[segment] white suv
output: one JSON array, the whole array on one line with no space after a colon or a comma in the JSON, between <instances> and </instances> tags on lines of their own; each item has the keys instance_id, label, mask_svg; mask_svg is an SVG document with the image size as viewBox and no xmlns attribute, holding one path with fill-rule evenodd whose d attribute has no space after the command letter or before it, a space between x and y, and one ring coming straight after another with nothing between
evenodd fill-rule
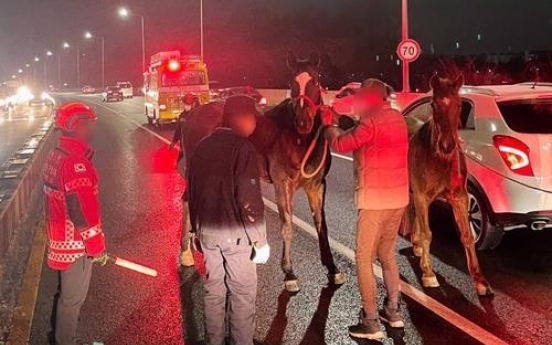
<instances>
[{"instance_id":1,"label":"white suv","mask_svg":"<svg viewBox=\"0 0 552 345\"><path fill-rule=\"evenodd\" d=\"M552 227L552 84L528 84L471 87L467 85L461 89L462 107L459 135L468 166L469 221L479 249L493 248L498 245L505 231L521 228L540 230ZM427 95L408 106L403 112L410 127L418 125L427 120L427 114L431 114L431 95Z\"/></svg>"},{"instance_id":2,"label":"white suv","mask_svg":"<svg viewBox=\"0 0 552 345\"><path fill-rule=\"evenodd\" d=\"M133 87L131 83L129 82L117 82L117 86L119 87L123 94L123 97L126 98L132 98L133 96Z\"/></svg>"}]
</instances>

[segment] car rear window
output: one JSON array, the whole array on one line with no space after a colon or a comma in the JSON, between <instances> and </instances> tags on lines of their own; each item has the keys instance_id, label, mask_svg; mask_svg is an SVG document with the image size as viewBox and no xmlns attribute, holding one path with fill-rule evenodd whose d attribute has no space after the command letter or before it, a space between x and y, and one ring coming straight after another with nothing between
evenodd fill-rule
<instances>
[{"instance_id":1,"label":"car rear window","mask_svg":"<svg viewBox=\"0 0 552 345\"><path fill-rule=\"evenodd\" d=\"M552 98L548 98L544 99L523 100L502 102L498 103L498 106L507 125L513 130L520 133L543 134L552 134Z\"/></svg>"},{"instance_id":2,"label":"car rear window","mask_svg":"<svg viewBox=\"0 0 552 345\"><path fill-rule=\"evenodd\" d=\"M122 88L130 88L131 86L131 85L127 83L126 83L119 84L119 87Z\"/></svg>"}]
</instances>

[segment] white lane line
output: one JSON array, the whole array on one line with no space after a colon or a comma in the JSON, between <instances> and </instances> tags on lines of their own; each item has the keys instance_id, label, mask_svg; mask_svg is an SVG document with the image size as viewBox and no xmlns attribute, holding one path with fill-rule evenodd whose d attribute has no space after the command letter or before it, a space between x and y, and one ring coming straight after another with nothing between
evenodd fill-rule
<instances>
[{"instance_id":1,"label":"white lane line","mask_svg":"<svg viewBox=\"0 0 552 345\"><path fill-rule=\"evenodd\" d=\"M488 331L480 327L416 288L408 283L401 280L400 285L401 292L425 307L432 312L467 334L484 344L493 345L507 345L507 343ZM333 250L338 252L354 263L355 261L355 252L351 249L329 236L330 245ZM314 237L318 238L317 230L313 226L293 214L292 221L297 227ZM278 213L277 204L270 200L263 197L264 202L266 207L276 213ZM373 263L374 275L383 280L383 278L381 266Z\"/></svg>"},{"instance_id":2,"label":"white lane line","mask_svg":"<svg viewBox=\"0 0 552 345\"><path fill-rule=\"evenodd\" d=\"M502 340L493 334L477 325L431 297L427 295L413 286L401 280L400 285L400 291L430 311L473 338L487 345L508 345L508 343ZM333 250L338 252L354 263L355 261L355 252L351 249L329 236L330 245ZM126 116L102 104L97 104L118 115L123 117L132 123L158 138L169 145L170 141L158 134ZM317 230L310 224L294 215L292 221L298 227L313 237L318 238ZM276 213L278 212L276 204L272 201L263 197L263 200L267 208ZM382 271L380 265L374 264L374 273L378 278L383 279Z\"/></svg>"}]
</instances>

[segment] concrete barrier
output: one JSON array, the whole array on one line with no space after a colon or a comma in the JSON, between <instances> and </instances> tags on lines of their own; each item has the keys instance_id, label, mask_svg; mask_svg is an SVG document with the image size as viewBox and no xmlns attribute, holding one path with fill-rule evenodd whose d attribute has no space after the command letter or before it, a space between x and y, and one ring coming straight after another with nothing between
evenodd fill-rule
<instances>
[{"instance_id":1,"label":"concrete barrier","mask_svg":"<svg viewBox=\"0 0 552 345\"><path fill-rule=\"evenodd\" d=\"M30 208L32 201L34 192L39 186L42 179L42 169L48 153L55 145L54 135L52 135L52 123L49 119L39 130L39 131L29 138L25 145L19 150L5 163L0 168L0 262L2 262L5 254L8 249L15 231L19 228L22 220Z\"/></svg>"},{"instance_id":2,"label":"concrete barrier","mask_svg":"<svg viewBox=\"0 0 552 345\"><path fill-rule=\"evenodd\" d=\"M286 89L259 89L259 91L267 100L267 105L272 106L276 105L282 101L290 96L289 93L290 91ZM323 96L324 104L329 104L331 100L335 95L336 91L324 91Z\"/></svg>"}]
</instances>

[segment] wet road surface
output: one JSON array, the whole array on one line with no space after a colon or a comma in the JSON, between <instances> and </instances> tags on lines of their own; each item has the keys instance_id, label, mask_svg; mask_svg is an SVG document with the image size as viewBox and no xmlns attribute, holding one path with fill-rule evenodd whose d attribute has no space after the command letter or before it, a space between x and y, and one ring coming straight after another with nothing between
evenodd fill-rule
<instances>
[{"instance_id":1,"label":"wet road surface","mask_svg":"<svg viewBox=\"0 0 552 345\"><path fill-rule=\"evenodd\" d=\"M0 111L0 165L9 159L14 152L21 148L27 139L37 131L51 113L51 107L33 106L34 107L24 106L18 106L13 110L4 112Z\"/></svg>"},{"instance_id":2,"label":"wet road surface","mask_svg":"<svg viewBox=\"0 0 552 345\"><path fill-rule=\"evenodd\" d=\"M175 153L167 150L167 144L148 130L170 141L174 128L169 126L158 129L139 126L146 122L140 97L119 103L102 104L96 96L80 97L96 108L99 116L96 160L101 180L100 190L104 225L110 252L158 269L160 276L154 279L112 266L96 267L88 299L81 313L80 334L85 341L99 340L107 344L203 344L201 269L179 269L176 263L179 245L180 197L182 182L174 168ZM501 247L494 251L479 253L481 265L496 294L494 298L480 298L476 296L466 269L465 258L447 208L437 204L432 211L432 226L434 230L433 261L441 287L432 289L421 288L418 260L413 255L410 243L402 238L398 244L400 272L404 281L509 344L552 344L552 252L549 247L552 242L552 232L517 231L507 234ZM347 276L348 282L338 290L327 286L326 272L319 262L317 241L300 228L295 232L292 259L303 290L293 297L283 291L282 276L279 266L281 247L277 214L267 208L267 220L272 256L267 265L259 267L258 306L256 341L260 344L375 344L379 342L357 342L347 336L347 327L356 321L360 301L357 289L355 267L349 253L354 247L355 211L352 204L352 164L348 160L334 157L329 177L326 207L331 236L342 249L333 251L337 264ZM406 320L406 328L400 332L389 330L383 344L480 344L474 338L434 314L425 307L405 296L401 304ZM44 268L33 325L31 344L46 344L57 281L55 273ZM309 210L303 194L298 192L294 205L297 219L311 223ZM274 200L272 186L263 186L266 200Z\"/></svg>"}]
</instances>

